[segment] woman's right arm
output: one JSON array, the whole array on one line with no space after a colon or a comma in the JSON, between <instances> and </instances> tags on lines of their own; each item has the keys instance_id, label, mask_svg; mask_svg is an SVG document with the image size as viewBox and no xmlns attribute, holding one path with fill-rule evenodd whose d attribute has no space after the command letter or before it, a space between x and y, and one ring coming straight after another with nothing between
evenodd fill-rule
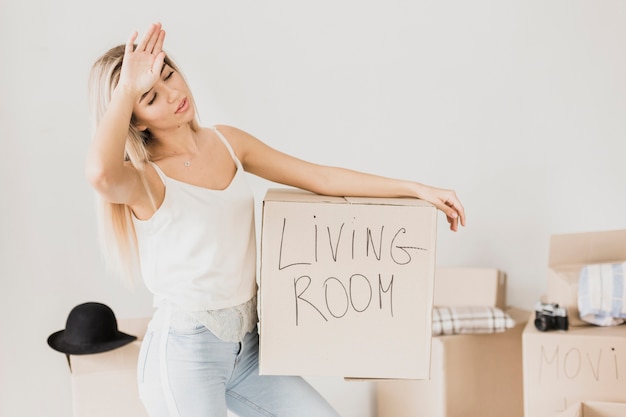
<instances>
[{"instance_id":1,"label":"woman's right arm","mask_svg":"<svg viewBox=\"0 0 626 417\"><path fill-rule=\"evenodd\" d=\"M119 83L112 94L111 100L102 119L97 126L93 140L86 159L86 176L91 185L106 201L132 205L141 194L137 192L143 188L138 172L132 165L124 160L126 140L135 102L143 93L151 88L158 78L164 58L162 47L165 34L160 25L155 23L150 28L136 48L134 48L135 32L127 42Z\"/></svg>"},{"instance_id":2,"label":"woman's right arm","mask_svg":"<svg viewBox=\"0 0 626 417\"><path fill-rule=\"evenodd\" d=\"M125 144L132 113L135 95L130 92L118 87L114 91L106 112L97 127L86 161L86 175L89 182L100 195L109 202L129 204L139 182L138 174L132 165L124 161L125 151Z\"/></svg>"}]
</instances>

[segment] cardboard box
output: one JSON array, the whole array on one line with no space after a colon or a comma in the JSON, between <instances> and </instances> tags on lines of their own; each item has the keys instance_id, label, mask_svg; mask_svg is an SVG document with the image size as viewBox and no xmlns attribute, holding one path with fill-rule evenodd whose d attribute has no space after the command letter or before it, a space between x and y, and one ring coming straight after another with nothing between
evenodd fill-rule
<instances>
[{"instance_id":1,"label":"cardboard box","mask_svg":"<svg viewBox=\"0 0 626 417\"><path fill-rule=\"evenodd\" d=\"M582 402L571 406L567 410L556 415L556 417L622 417L626 416L626 403L588 402Z\"/></svg>"},{"instance_id":2,"label":"cardboard box","mask_svg":"<svg viewBox=\"0 0 626 417\"><path fill-rule=\"evenodd\" d=\"M439 306L494 306L504 310L506 306L506 275L503 271L493 268L461 267L438 267L435 274L434 305Z\"/></svg>"},{"instance_id":3,"label":"cardboard box","mask_svg":"<svg viewBox=\"0 0 626 417\"><path fill-rule=\"evenodd\" d=\"M524 402L526 417L552 417L576 402L590 400L595 401L626 402L626 336L626 325L611 327L572 327L567 331L556 331L540 332L534 327L534 314L527 324L523 334Z\"/></svg>"},{"instance_id":4,"label":"cardboard box","mask_svg":"<svg viewBox=\"0 0 626 417\"><path fill-rule=\"evenodd\" d=\"M71 377L73 412L73 417L137 417L148 416L139 398L137 382L137 363L141 341L145 332L149 319L119 320L118 325L120 330L129 334L138 336L138 340L119 348L103 353L88 355L70 355Z\"/></svg>"},{"instance_id":5,"label":"cardboard box","mask_svg":"<svg viewBox=\"0 0 626 417\"><path fill-rule=\"evenodd\" d=\"M512 309L507 312L516 320L517 326L502 333L440 336L432 338L431 380L417 381L378 381L376 388L378 417L465 417L470 416L493 417L519 417L523 416L522 333L530 312L517 309Z\"/></svg>"},{"instance_id":6,"label":"cardboard box","mask_svg":"<svg viewBox=\"0 0 626 417\"><path fill-rule=\"evenodd\" d=\"M430 350L437 213L435 206L417 199L345 198L322 196L295 189L270 189L264 199L261 245L260 308L260 374L272 374L369 378L399 378L422 379L429 377Z\"/></svg>"},{"instance_id":7,"label":"cardboard box","mask_svg":"<svg viewBox=\"0 0 626 417\"><path fill-rule=\"evenodd\" d=\"M622 262L626 260L626 230L618 230L614 231L592 232L583 233L555 235L551 237L550 243L549 264L547 280L546 301L556 303L567 308L570 326L580 326L588 324L580 320L578 308L578 282L581 269L588 264Z\"/></svg>"}]
</instances>

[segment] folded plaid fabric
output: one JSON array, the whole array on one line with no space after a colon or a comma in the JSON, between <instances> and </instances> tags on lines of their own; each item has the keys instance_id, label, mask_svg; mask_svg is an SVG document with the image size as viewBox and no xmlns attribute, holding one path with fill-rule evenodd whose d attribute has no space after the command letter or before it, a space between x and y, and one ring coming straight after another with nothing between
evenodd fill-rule
<instances>
[{"instance_id":1,"label":"folded plaid fabric","mask_svg":"<svg viewBox=\"0 0 626 417\"><path fill-rule=\"evenodd\" d=\"M515 322L509 315L498 308L487 306L482 307L478 306L456 307L434 306L433 311L432 336L459 334L491 333L502 332L515 326Z\"/></svg>"},{"instance_id":2,"label":"folded plaid fabric","mask_svg":"<svg viewBox=\"0 0 626 417\"><path fill-rule=\"evenodd\" d=\"M626 268L626 262L620 263L594 264L583 267L579 275L578 302L579 313L582 320L589 323L602 326L610 326L622 324L626 318L626 286L624 275Z\"/></svg>"}]
</instances>

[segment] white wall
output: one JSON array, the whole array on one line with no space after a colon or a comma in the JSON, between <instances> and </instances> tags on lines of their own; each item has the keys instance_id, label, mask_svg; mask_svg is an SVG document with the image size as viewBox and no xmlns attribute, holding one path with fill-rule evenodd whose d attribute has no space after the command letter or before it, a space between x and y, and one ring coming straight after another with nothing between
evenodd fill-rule
<instances>
[{"instance_id":1,"label":"white wall","mask_svg":"<svg viewBox=\"0 0 626 417\"><path fill-rule=\"evenodd\" d=\"M205 1L30 1L6 0L0 3L0 190L0 329L0 416L70 416L70 378L63 356L46 346L47 335L64 327L69 309L91 299L109 304L120 318L150 314L150 298L140 286L132 291L105 275L96 242L92 194L83 177L83 162L90 138L86 94L87 73L93 60L113 44L124 42L131 31L160 19L168 32L166 47L183 68L196 94L203 123L230 123L248 130L275 147L299 157L456 189L467 210L468 226L456 235L446 230L441 217L438 246L438 264L497 267L509 274L508 298L512 305L529 308L544 291L548 241L550 234L626 228L626 24L626 3L619 1L534 0L416 1ZM348 417L366 417L375 415L369 385L318 377L313 382ZM261 198L268 183L253 179L257 196Z\"/></svg>"}]
</instances>

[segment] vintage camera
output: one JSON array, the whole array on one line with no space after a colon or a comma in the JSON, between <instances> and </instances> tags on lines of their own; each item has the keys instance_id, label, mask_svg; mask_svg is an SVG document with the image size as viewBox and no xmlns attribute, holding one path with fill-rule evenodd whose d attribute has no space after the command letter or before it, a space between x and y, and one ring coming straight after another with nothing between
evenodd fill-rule
<instances>
[{"instance_id":1,"label":"vintage camera","mask_svg":"<svg viewBox=\"0 0 626 417\"><path fill-rule=\"evenodd\" d=\"M566 308L560 307L558 304L537 302L535 305L535 319L534 323L536 328L541 331L558 330L567 330L569 322Z\"/></svg>"}]
</instances>

